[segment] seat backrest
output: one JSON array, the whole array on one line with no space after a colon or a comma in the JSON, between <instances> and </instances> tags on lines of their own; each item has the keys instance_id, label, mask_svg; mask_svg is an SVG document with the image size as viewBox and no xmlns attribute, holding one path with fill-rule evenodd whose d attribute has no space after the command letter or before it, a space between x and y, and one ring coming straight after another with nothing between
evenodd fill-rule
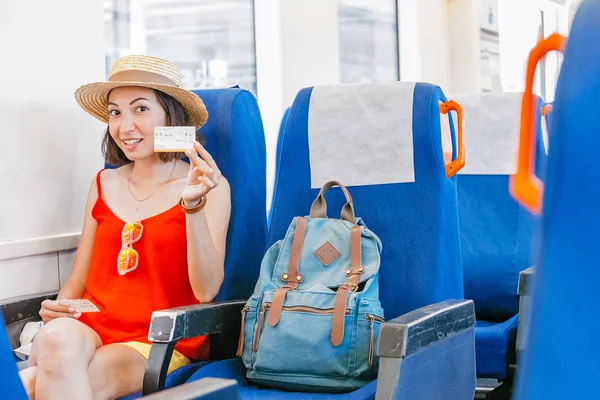
<instances>
[{"instance_id":1,"label":"seat backrest","mask_svg":"<svg viewBox=\"0 0 600 400\"><path fill-rule=\"evenodd\" d=\"M266 150L263 125L256 98L248 91L236 87L232 88L197 90L192 91L203 100L208 112L208 119L205 125L201 127L200 132L206 139L206 149L212 156L231 186L231 213L227 236L225 263L224 267L225 275L220 291L215 300L247 299L251 294L259 274L259 269L265 247L266 232Z\"/></svg>"},{"instance_id":2,"label":"seat backrest","mask_svg":"<svg viewBox=\"0 0 600 400\"><path fill-rule=\"evenodd\" d=\"M230 184L231 190L231 216L228 230L224 281L216 300L246 299L251 296L255 283L258 278L260 265L264 253L266 237L266 149L263 124L256 98L246 90L235 88L194 90L205 103L209 116L207 121L200 131L206 138L206 149L214 157L215 161Z\"/></svg>"},{"instance_id":3,"label":"seat backrest","mask_svg":"<svg viewBox=\"0 0 600 400\"><path fill-rule=\"evenodd\" d=\"M516 172L516 160L522 93L484 93L452 96L464 107L465 150L469 160L458 176L458 198L459 220L464 278L465 297L474 300L478 320L503 321L518 313L519 301L517 290L519 272L531 266L534 261L531 256L532 240L536 226L536 219L513 199L508 192L508 178ZM538 131L538 154L544 154L540 123Z\"/></svg>"},{"instance_id":4,"label":"seat backrest","mask_svg":"<svg viewBox=\"0 0 600 400\"><path fill-rule=\"evenodd\" d=\"M0 311L0 392L3 398L8 398L18 400L23 400L28 399L18 374L14 355L11 349L10 343L8 338L3 314Z\"/></svg>"},{"instance_id":5,"label":"seat backrest","mask_svg":"<svg viewBox=\"0 0 600 400\"><path fill-rule=\"evenodd\" d=\"M275 174L277 174L280 168L276 167L279 165L281 154L282 140L285 129L290 111L290 106L285 111L280 124L280 128L278 134L276 150L276 155L275 166L276 164ZM267 232L270 228L271 221L272 215L272 210L270 207L267 219ZM275 177L275 182L277 179L277 175Z\"/></svg>"},{"instance_id":6,"label":"seat backrest","mask_svg":"<svg viewBox=\"0 0 600 400\"><path fill-rule=\"evenodd\" d=\"M600 39L600 0L587 0L581 4L574 19L565 50L563 63L558 81L549 136L549 156L542 211L540 265L535 271L532 292L532 309L530 329L524 356L519 363L516 399L569 399L597 397L597 387L585 383L594 381L600 374L600 350L597 334L600 330L600 320L598 316L598 285L600 281L600 211L600 169L597 165L600 146L600 120L597 112L598 94L600 90L600 46L595 45Z\"/></svg>"},{"instance_id":7,"label":"seat backrest","mask_svg":"<svg viewBox=\"0 0 600 400\"><path fill-rule=\"evenodd\" d=\"M267 241L269 245L283 238L293 216L308 215L312 203L324 182L335 179L347 186L352 195L356 216L361 217L369 228L378 235L383 244L380 272L380 299L385 311L385 318L390 319L425 305L449 298L463 298L463 287L457 217L456 178L447 178L442 151L439 102L446 100L442 90L434 84L395 82L321 86L300 90L290 110L286 127L281 138L281 152L272 204L272 219ZM327 193L328 214L337 218L345 200L340 188L334 188Z\"/></svg>"}]
</instances>

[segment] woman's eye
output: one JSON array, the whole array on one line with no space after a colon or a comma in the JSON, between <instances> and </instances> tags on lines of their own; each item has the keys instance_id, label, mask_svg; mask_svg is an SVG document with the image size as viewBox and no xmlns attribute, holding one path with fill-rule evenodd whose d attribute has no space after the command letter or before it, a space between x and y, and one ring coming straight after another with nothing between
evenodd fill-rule
<instances>
[{"instance_id":1,"label":"woman's eye","mask_svg":"<svg viewBox=\"0 0 600 400\"><path fill-rule=\"evenodd\" d=\"M110 116L115 116L119 115L119 111L117 110L110 110L109 112Z\"/></svg>"},{"instance_id":2,"label":"woman's eye","mask_svg":"<svg viewBox=\"0 0 600 400\"><path fill-rule=\"evenodd\" d=\"M140 106L136 108L136 112L142 112L147 110L147 107L143 106Z\"/></svg>"}]
</instances>

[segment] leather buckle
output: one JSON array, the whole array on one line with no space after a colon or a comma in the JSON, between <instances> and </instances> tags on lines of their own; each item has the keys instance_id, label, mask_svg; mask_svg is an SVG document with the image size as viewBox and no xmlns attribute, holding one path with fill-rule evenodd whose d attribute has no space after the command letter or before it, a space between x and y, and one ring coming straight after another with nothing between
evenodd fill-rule
<instances>
[{"instance_id":1,"label":"leather buckle","mask_svg":"<svg viewBox=\"0 0 600 400\"><path fill-rule=\"evenodd\" d=\"M356 292L358 288L358 285L354 285L348 282L344 284L343 283L342 287L347 287L350 293L351 292Z\"/></svg>"}]
</instances>

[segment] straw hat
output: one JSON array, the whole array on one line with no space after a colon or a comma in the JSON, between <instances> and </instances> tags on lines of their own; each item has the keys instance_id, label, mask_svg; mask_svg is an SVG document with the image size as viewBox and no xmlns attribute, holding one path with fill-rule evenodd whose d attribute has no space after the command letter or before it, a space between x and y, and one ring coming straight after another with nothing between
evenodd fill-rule
<instances>
[{"instance_id":1,"label":"straw hat","mask_svg":"<svg viewBox=\"0 0 600 400\"><path fill-rule=\"evenodd\" d=\"M75 90L75 97L80 106L88 113L104 123L108 123L109 117L107 96L111 90L118 87L135 86L156 89L176 99L186 110L192 124L198 129L206 122L208 115L206 108L200 97L190 91L181 88L182 76L178 66L168 61L154 57L142 55L131 55L122 57L115 61L109 74L108 82L98 82L85 85Z\"/></svg>"}]
</instances>

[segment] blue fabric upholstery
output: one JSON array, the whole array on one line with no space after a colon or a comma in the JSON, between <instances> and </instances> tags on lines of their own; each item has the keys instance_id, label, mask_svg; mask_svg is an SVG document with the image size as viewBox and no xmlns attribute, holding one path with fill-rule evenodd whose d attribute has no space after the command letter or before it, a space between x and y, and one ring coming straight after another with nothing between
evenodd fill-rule
<instances>
[{"instance_id":1,"label":"blue fabric upholstery","mask_svg":"<svg viewBox=\"0 0 600 400\"><path fill-rule=\"evenodd\" d=\"M540 261L534 275L531 322L527 347L519 364L515 399L577 399L598 397L598 391L594 384L600 374L600 348L597 334L600 330L600 320L598 316L598 285L600 278L598 263L600 259L600 170L598 166L598 150L600 146L600 121L597 110L598 98L600 91L600 46L595 45L600 39L600 0L587 0L582 2L573 21L557 86L550 132L548 168L543 201Z\"/></svg>"},{"instance_id":2,"label":"blue fabric upholstery","mask_svg":"<svg viewBox=\"0 0 600 400\"><path fill-rule=\"evenodd\" d=\"M264 254L266 235L266 152L263 125L256 99L250 92L237 88L195 90L205 103L209 116L207 121L200 131L206 138L206 149L212 156L231 186L231 213L227 236L224 281L215 301L247 299L251 294L259 274L260 263ZM167 377L166 388L185 382L194 371L203 364L198 364L175 371ZM142 394L139 393L130 398L137 398Z\"/></svg>"},{"instance_id":3,"label":"blue fabric upholstery","mask_svg":"<svg viewBox=\"0 0 600 400\"><path fill-rule=\"evenodd\" d=\"M515 350L516 333L518 321L518 315L516 315L503 322L493 322L482 320L478 320L475 328L476 360L477 376L483 378L495 378L499 380L505 379L507 374L507 365L509 361L508 356Z\"/></svg>"},{"instance_id":4,"label":"blue fabric upholstery","mask_svg":"<svg viewBox=\"0 0 600 400\"><path fill-rule=\"evenodd\" d=\"M349 187L356 212L383 241L380 275L380 299L388 320L420 307L450 298L463 298L463 286L457 211L456 178L447 179L442 153L439 102L446 100L440 88L431 84L418 83L415 88L413 102L413 134L415 183L356 186ZM280 138L281 151L272 205L273 212L268 238L268 246L283 238L292 218L299 215L307 215L311 205L319 190L311 189L308 135L308 117L312 87L298 93L289 113L286 128ZM236 369L243 365L237 360L215 362L199 370L190 380L206 377L234 377L241 382L241 398L282 398L284 392L259 388L243 379L245 373ZM330 216L336 215L346 201L338 187L327 192L327 202ZM344 397L362 399L373 398L376 383L372 383ZM285 392L285 398L290 398L290 394ZM323 398L334 398L323 394Z\"/></svg>"},{"instance_id":5,"label":"blue fabric upholstery","mask_svg":"<svg viewBox=\"0 0 600 400\"><path fill-rule=\"evenodd\" d=\"M276 159L275 163L276 167L275 172L275 181L277 181L278 177L282 143L283 143L282 139L286 124L288 119L289 113L291 108L288 107L284 113L280 126L277 143L276 152ZM271 207L267 219L267 228L268 226L267 232L270 228L272 213L273 211Z\"/></svg>"},{"instance_id":6,"label":"blue fabric upholstery","mask_svg":"<svg viewBox=\"0 0 600 400\"><path fill-rule=\"evenodd\" d=\"M244 400L267 399L271 400L282 399L288 400L312 398L313 399L339 399L358 400L373 399L376 387L376 380L351 393L339 394L328 394L293 392L263 387L254 384L246 379L246 370L240 358L236 358L212 363L198 370L189 380L194 381L207 377L216 377L237 380L239 384L240 398Z\"/></svg>"},{"instance_id":7,"label":"blue fabric upholstery","mask_svg":"<svg viewBox=\"0 0 600 400\"><path fill-rule=\"evenodd\" d=\"M519 301L517 290L519 271L532 266L531 245L534 229L534 218L511 197L508 191L508 175L459 175L458 182L459 215L465 290L465 297L474 300L478 320L504 321L518 313Z\"/></svg>"},{"instance_id":8,"label":"blue fabric upholstery","mask_svg":"<svg viewBox=\"0 0 600 400\"><path fill-rule=\"evenodd\" d=\"M2 313L0 313L0 389L1 397L4 398L18 400L26 400L27 397L18 374L16 364L14 358L14 354L11 349L10 342L7 333L4 318Z\"/></svg>"}]
</instances>

